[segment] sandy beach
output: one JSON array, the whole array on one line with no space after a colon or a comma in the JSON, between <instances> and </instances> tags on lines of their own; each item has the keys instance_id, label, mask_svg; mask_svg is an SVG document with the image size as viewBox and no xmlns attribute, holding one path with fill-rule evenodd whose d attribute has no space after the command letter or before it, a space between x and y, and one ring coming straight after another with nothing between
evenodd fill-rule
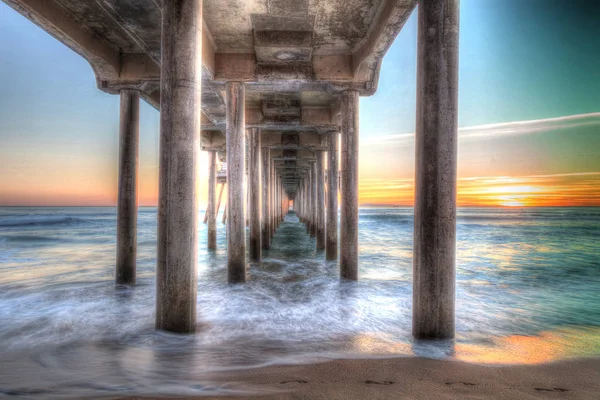
<instances>
[{"instance_id":1,"label":"sandy beach","mask_svg":"<svg viewBox=\"0 0 600 400\"><path fill-rule=\"evenodd\" d=\"M367 399L371 400L399 398L408 399L600 399L600 359L580 359L537 365L501 366L479 365L453 361L445 361L417 358L397 358L373 360L342 360L310 365L268 367L215 376L214 380L232 389L231 399L253 398L278 400L297 399ZM181 397L160 397L155 400L175 399ZM218 399L224 397L202 397L203 400ZM129 397L128 399L143 399L139 397Z\"/></svg>"}]
</instances>

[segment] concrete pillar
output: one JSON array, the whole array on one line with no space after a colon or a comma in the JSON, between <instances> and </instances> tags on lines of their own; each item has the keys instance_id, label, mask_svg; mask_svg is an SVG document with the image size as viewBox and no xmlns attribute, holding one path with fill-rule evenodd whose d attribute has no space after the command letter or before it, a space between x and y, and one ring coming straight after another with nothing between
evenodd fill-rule
<instances>
[{"instance_id":1,"label":"concrete pillar","mask_svg":"<svg viewBox=\"0 0 600 400\"><path fill-rule=\"evenodd\" d=\"M317 220L318 208L319 206L317 202L317 190L318 182L317 169L316 162L311 162L311 176L312 180L311 185L311 202L312 206L311 213L311 237L316 237L317 231Z\"/></svg>"},{"instance_id":2,"label":"concrete pillar","mask_svg":"<svg viewBox=\"0 0 600 400\"><path fill-rule=\"evenodd\" d=\"M327 206L326 229L326 260L337 260L338 236L338 160L338 132L329 132L327 137L328 149L328 162L327 183L328 187L327 194Z\"/></svg>"},{"instance_id":3,"label":"concrete pillar","mask_svg":"<svg viewBox=\"0 0 600 400\"><path fill-rule=\"evenodd\" d=\"M278 209L280 225L283 220L283 208L282 204L283 200L283 188L282 184L281 177L279 177L278 182L278 191L279 195L278 200Z\"/></svg>"},{"instance_id":4,"label":"concrete pillar","mask_svg":"<svg viewBox=\"0 0 600 400\"><path fill-rule=\"evenodd\" d=\"M137 230L137 174L139 155L139 91L126 89L120 91L120 121L119 144L119 167L118 190L117 225L116 284L135 284L136 276Z\"/></svg>"},{"instance_id":5,"label":"concrete pillar","mask_svg":"<svg viewBox=\"0 0 600 400\"><path fill-rule=\"evenodd\" d=\"M312 192L311 188L313 180L312 166L309 166L308 173L308 178L306 187L307 191L307 222L306 226L308 234L312 236L312 197Z\"/></svg>"},{"instance_id":6,"label":"concrete pillar","mask_svg":"<svg viewBox=\"0 0 600 400\"><path fill-rule=\"evenodd\" d=\"M162 10L161 83L159 189L157 245L157 279L156 328L181 333L195 332L196 327L197 275L198 253L198 214L196 184L200 129L202 29L202 0L173 0L164 3Z\"/></svg>"},{"instance_id":7,"label":"concrete pillar","mask_svg":"<svg viewBox=\"0 0 600 400\"><path fill-rule=\"evenodd\" d=\"M274 160L271 160L270 166L271 180L272 183L271 188L271 213L270 217L271 221L271 236L274 236L277 227L276 222L275 213L276 213L275 209L276 203L276 192L275 190L276 186L276 182L275 165Z\"/></svg>"},{"instance_id":8,"label":"concrete pillar","mask_svg":"<svg viewBox=\"0 0 600 400\"><path fill-rule=\"evenodd\" d=\"M324 151L316 151L316 171L317 175L316 184L316 193L317 205L316 209L317 213L316 232L316 250L321 250L325 249L325 222L324 181Z\"/></svg>"},{"instance_id":9,"label":"concrete pillar","mask_svg":"<svg viewBox=\"0 0 600 400\"><path fill-rule=\"evenodd\" d=\"M275 184L274 191L275 195L274 202L274 213L275 229L277 230L279 226L279 207L278 205L280 193L279 192L279 178L276 172L275 174Z\"/></svg>"},{"instance_id":10,"label":"concrete pillar","mask_svg":"<svg viewBox=\"0 0 600 400\"><path fill-rule=\"evenodd\" d=\"M217 237L216 218L217 208L215 204L216 192L216 165L217 151L209 151L209 169L208 192L207 218L208 228L208 249L217 249Z\"/></svg>"},{"instance_id":11,"label":"concrete pillar","mask_svg":"<svg viewBox=\"0 0 600 400\"><path fill-rule=\"evenodd\" d=\"M294 211L297 213L299 221L302 223L303 222L302 215L302 182L299 182L298 186L298 190L294 199L293 208L294 206Z\"/></svg>"},{"instance_id":12,"label":"concrete pillar","mask_svg":"<svg viewBox=\"0 0 600 400\"><path fill-rule=\"evenodd\" d=\"M299 219L301 223L304 223L304 195L303 188L304 182L303 180L299 183L299 187L297 197L295 201L294 202L294 207L298 206L298 211Z\"/></svg>"},{"instance_id":13,"label":"concrete pillar","mask_svg":"<svg viewBox=\"0 0 600 400\"><path fill-rule=\"evenodd\" d=\"M303 182L300 182L298 186L298 191L296 196L294 200L294 207L295 211L297 208L297 214L298 212L300 222L304 222L303 219L303 195L302 188Z\"/></svg>"},{"instance_id":14,"label":"concrete pillar","mask_svg":"<svg viewBox=\"0 0 600 400\"><path fill-rule=\"evenodd\" d=\"M309 227L309 213L310 205L309 203L310 199L308 191L308 183L310 180L310 170L308 170L304 179L303 184L304 209L304 222L307 228L307 232L309 233L310 232Z\"/></svg>"},{"instance_id":15,"label":"concrete pillar","mask_svg":"<svg viewBox=\"0 0 600 400\"><path fill-rule=\"evenodd\" d=\"M342 170L340 230L340 274L343 279L358 280L358 170L359 148L359 92L350 90L342 93L341 98L342 144L342 151L341 162Z\"/></svg>"},{"instance_id":16,"label":"concrete pillar","mask_svg":"<svg viewBox=\"0 0 600 400\"><path fill-rule=\"evenodd\" d=\"M302 194L301 187L302 183L300 182L299 181L297 191L293 200L293 208L297 215L300 222L302 222L302 215L301 217L302 209L302 203L301 205L302 198Z\"/></svg>"},{"instance_id":17,"label":"concrete pillar","mask_svg":"<svg viewBox=\"0 0 600 400\"><path fill-rule=\"evenodd\" d=\"M261 164L262 160L261 153L261 137L259 128L250 128L249 133L250 143L249 147L250 151L250 159L248 182L248 190L250 199L249 214L249 229L250 233L249 242L250 247L249 252L250 260L255 261L261 261L261 205L260 201L261 193Z\"/></svg>"},{"instance_id":18,"label":"concrete pillar","mask_svg":"<svg viewBox=\"0 0 600 400\"><path fill-rule=\"evenodd\" d=\"M228 201L227 231L228 253L228 283L246 282L246 243L244 201L245 146L245 89L243 84L239 82L227 82L226 87L226 141L227 163Z\"/></svg>"},{"instance_id":19,"label":"concrete pillar","mask_svg":"<svg viewBox=\"0 0 600 400\"><path fill-rule=\"evenodd\" d=\"M262 235L261 240L263 249L270 249L270 231L271 227L270 214L270 176L269 171L270 151L269 147L261 149L262 155Z\"/></svg>"},{"instance_id":20,"label":"concrete pillar","mask_svg":"<svg viewBox=\"0 0 600 400\"><path fill-rule=\"evenodd\" d=\"M459 0L420 0L418 10L417 110L416 125L416 154L413 271L413 335L417 338L453 338L455 329L455 274L456 216L457 140L458 89L459 4Z\"/></svg>"},{"instance_id":21,"label":"concrete pillar","mask_svg":"<svg viewBox=\"0 0 600 400\"><path fill-rule=\"evenodd\" d=\"M305 224L307 229L307 233L311 234L310 233L311 227L310 228L311 206L310 202L311 200L310 190L309 192L311 177L310 179L311 174L311 170L309 169L308 169L304 185L305 199L305 204L306 208L305 215Z\"/></svg>"},{"instance_id":22,"label":"concrete pillar","mask_svg":"<svg viewBox=\"0 0 600 400\"><path fill-rule=\"evenodd\" d=\"M282 194L281 189L281 181L280 177L278 177L277 182L277 217L278 221L277 222L278 228L281 223L282 216L281 203Z\"/></svg>"}]
</instances>

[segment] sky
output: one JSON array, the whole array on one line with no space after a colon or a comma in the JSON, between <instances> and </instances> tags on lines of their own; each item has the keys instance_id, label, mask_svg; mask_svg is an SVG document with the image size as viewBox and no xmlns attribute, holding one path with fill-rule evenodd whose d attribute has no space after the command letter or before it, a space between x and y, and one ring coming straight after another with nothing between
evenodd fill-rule
<instances>
[{"instance_id":1,"label":"sky","mask_svg":"<svg viewBox=\"0 0 600 400\"><path fill-rule=\"evenodd\" d=\"M600 205L600 23L600 1L593 0L461 0L460 27L459 103L458 202L460 206L565 206ZM116 205L119 97L103 93L96 88L93 71L85 60L4 4L0 2L0 154L0 205ZM417 14L415 10L384 59L377 94L360 99L359 195L361 204L412 205L415 149ZM139 205L155 205L158 193L159 112L142 101L140 115L140 154ZM201 207L206 203L207 156L201 151L199 188Z\"/></svg>"}]
</instances>

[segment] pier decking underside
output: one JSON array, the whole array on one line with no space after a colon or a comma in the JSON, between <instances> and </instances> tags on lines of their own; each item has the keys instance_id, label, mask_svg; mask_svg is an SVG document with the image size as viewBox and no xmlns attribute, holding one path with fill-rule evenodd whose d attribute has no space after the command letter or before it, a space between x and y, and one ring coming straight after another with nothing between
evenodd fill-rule
<instances>
[{"instance_id":1,"label":"pier decking underside","mask_svg":"<svg viewBox=\"0 0 600 400\"><path fill-rule=\"evenodd\" d=\"M381 60L415 6L416 0L255 0L235 1L203 0L202 73L202 149L218 150L225 159L225 126L226 114L225 83L231 81L244 82L246 87L245 110L245 126L262 128L263 146L271 148L273 157L278 165L287 190L291 193L297 192L298 178L304 176L309 162L315 158L314 151L327 149L323 134L340 128L339 92L350 89L357 90L363 95L370 95L376 91ZM156 108L160 107L161 32L162 0L4 0L11 6L87 59L94 70L99 90L117 94L123 88L137 88L142 97Z\"/></svg>"}]
</instances>

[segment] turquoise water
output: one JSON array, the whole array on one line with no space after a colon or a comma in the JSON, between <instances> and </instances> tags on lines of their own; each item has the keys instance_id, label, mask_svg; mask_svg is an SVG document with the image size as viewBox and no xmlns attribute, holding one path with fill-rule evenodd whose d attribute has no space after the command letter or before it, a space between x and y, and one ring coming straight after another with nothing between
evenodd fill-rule
<instances>
[{"instance_id":1,"label":"turquoise water","mask_svg":"<svg viewBox=\"0 0 600 400\"><path fill-rule=\"evenodd\" d=\"M360 281L339 282L337 264L326 261L294 214L287 215L261 265L249 265L249 283L231 286L226 283L226 259L224 225L218 224L218 251L206 251L206 225L200 224L198 298L198 335L182 336L154 332L156 209L140 208L138 232L138 284L134 287L114 287L116 210L112 208L0 208L0 397L53 398L131 394L199 394L228 392L229 386L211 382L208 372L281 363L299 363L339 357L418 356L449 358L481 363L538 363L571 357L600 356L600 208L499 209L495 208L460 209L458 221L457 266L457 337L454 341L414 342L411 337L412 208L360 209Z\"/></svg>"}]
</instances>

